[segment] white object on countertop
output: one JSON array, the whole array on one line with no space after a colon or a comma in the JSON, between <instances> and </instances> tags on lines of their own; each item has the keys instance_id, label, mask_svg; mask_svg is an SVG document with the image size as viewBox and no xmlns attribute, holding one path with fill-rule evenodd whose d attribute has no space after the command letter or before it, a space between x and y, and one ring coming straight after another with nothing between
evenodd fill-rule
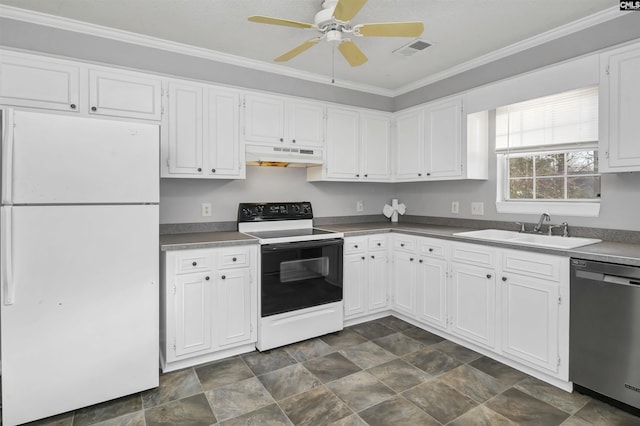
<instances>
[{"instance_id":1,"label":"white object on countertop","mask_svg":"<svg viewBox=\"0 0 640 426\"><path fill-rule=\"evenodd\" d=\"M399 204L397 199L392 199L392 205L385 204L383 208L383 213L386 217L391 218L391 222L398 222L398 213L404 215L406 211L406 205L403 203Z\"/></svg>"}]
</instances>

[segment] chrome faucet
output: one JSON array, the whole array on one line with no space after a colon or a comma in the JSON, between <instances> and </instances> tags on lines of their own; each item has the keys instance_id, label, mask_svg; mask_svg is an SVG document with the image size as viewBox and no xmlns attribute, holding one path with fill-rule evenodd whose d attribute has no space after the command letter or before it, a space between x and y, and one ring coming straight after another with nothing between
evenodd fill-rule
<instances>
[{"instance_id":1,"label":"chrome faucet","mask_svg":"<svg viewBox=\"0 0 640 426\"><path fill-rule=\"evenodd\" d=\"M544 221L550 222L549 221L551 220L550 216L546 213L542 213L542 214L540 217L539 221L535 227L534 225L533 231L536 233L541 233L541 229Z\"/></svg>"}]
</instances>

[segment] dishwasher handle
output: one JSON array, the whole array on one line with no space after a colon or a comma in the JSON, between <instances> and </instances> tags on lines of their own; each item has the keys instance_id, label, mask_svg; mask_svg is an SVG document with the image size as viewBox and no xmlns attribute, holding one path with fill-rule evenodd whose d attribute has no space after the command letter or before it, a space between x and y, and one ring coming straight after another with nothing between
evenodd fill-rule
<instances>
[{"instance_id":1,"label":"dishwasher handle","mask_svg":"<svg viewBox=\"0 0 640 426\"><path fill-rule=\"evenodd\" d=\"M632 278L615 275L607 274L600 272L596 272L585 270L575 270L576 277L594 281L608 283L613 284L630 286L635 287L640 286L640 281L636 278Z\"/></svg>"},{"instance_id":2,"label":"dishwasher handle","mask_svg":"<svg viewBox=\"0 0 640 426\"><path fill-rule=\"evenodd\" d=\"M611 275L605 275L607 274L603 275L603 281L609 283L622 285L633 286L640 286L640 281L637 280L624 277L617 276Z\"/></svg>"}]
</instances>

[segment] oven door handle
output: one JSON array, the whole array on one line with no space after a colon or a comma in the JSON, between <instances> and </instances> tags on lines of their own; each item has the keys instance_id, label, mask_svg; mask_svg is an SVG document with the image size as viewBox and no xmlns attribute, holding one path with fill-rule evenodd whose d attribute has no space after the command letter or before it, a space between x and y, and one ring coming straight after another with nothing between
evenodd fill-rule
<instances>
[{"instance_id":1,"label":"oven door handle","mask_svg":"<svg viewBox=\"0 0 640 426\"><path fill-rule=\"evenodd\" d=\"M293 242L286 243L266 244L261 246L261 252L269 252L285 250L298 249L321 247L332 246L343 246L343 239L339 238L337 239L327 239L307 241Z\"/></svg>"}]
</instances>

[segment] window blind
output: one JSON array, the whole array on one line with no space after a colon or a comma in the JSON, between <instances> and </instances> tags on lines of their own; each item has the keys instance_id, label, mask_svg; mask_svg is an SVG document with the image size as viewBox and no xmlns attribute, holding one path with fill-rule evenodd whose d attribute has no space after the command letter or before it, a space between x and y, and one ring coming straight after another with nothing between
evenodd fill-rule
<instances>
[{"instance_id":1,"label":"window blind","mask_svg":"<svg viewBox=\"0 0 640 426\"><path fill-rule=\"evenodd\" d=\"M565 92L497 108L496 113L496 153L502 153L533 152L563 150L578 148L596 148L598 139L598 87L594 86Z\"/></svg>"}]
</instances>

